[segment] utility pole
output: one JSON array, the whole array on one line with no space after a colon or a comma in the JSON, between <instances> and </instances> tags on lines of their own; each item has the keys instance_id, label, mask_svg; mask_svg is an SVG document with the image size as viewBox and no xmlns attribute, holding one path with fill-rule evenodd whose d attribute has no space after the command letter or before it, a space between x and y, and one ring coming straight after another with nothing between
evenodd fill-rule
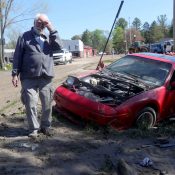
<instances>
[{"instance_id":1,"label":"utility pole","mask_svg":"<svg viewBox=\"0 0 175 175\"><path fill-rule=\"evenodd\" d=\"M125 47L125 54L129 53L128 52L128 46L127 48L128 43L127 42L126 29L124 29L124 33L125 41L124 39Z\"/></svg>"},{"instance_id":2,"label":"utility pole","mask_svg":"<svg viewBox=\"0 0 175 175\"><path fill-rule=\"evenodd\" d=\"M0 0L0 68L3 68L4 66L4 61L3 56L4 58L4 48L3 45L4 47L3 36L3 21L2 6L2 0Z\"/></svg>"},{"instance_id":3,"label":"utility pole","mask_svg":"<svg viewBox=\"0 0 175 175\"><path fill-rule=\"evenodd\" d=\"M174 42L173 51L175 51L175 0L173 2L173 40Z\"/></svg>"},{"instance_id":4,"label":"utility pole","mask_svg":"<svg viewBox=\"0 0 175 175\"><path fill-rule=\"evenodd\" d=\"M130 16L129 19L129 34L130 46L132 44L131 31L130 20Z\"/></svg>"}]
</instances>

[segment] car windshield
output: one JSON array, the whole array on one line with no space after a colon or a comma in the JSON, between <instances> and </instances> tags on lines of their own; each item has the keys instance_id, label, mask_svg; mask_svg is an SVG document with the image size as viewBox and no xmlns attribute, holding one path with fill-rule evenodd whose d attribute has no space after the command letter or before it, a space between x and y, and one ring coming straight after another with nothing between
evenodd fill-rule
<instances>
[{"instance_id":1,"label":"car windshield","mask_svg":"<svg viewBox=\"0 0 175 175\"><path fill-rule=\"evenodd\" d=\"M159 61L141 57L136 56L128 55L114 62L105 68L116 74L119 73L119 74L126 75L130 77L138 80L143 81L148 84L152 85L156 85L158 86L164 84L165 81L168 74L170 70L172 65L169 63Z\"/></svg>"}]
</instances>

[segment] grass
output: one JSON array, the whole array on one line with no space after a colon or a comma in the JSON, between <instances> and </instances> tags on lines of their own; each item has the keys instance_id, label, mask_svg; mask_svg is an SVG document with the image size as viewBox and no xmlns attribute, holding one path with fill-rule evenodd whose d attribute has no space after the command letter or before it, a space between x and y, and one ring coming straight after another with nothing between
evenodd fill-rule
<instances>
[{"instance_id":1,"label":"grass","mask_svg":"<svg viewBox=\"0 0 175 175\"><path fill-rule=\"evenodd\" d=\"M132 128L122 131L117 131L113 129L110 128L109 131L109 135L117 137L121 137L126 136L134 139L137 138L149 138L166 137L174 137L175 135L175 122L170 121L166 120L168 121L164 121L158 124L156 127L148 129L142 129Z\"/></svg>"},{"instance_id":2,"label":"grass","mask_svg":"<svg viewBox=\"0 0 175 175\"><path fill-rule=\"evenodd\" d=\"M0 114L1 114L7 109L13 106L18 103L18 100L15 100L9 103L7 104L9 105L7 105L1 109L0 110ZM24 114L25 113L22 109L18 114Z\"/></svg>"},{"instance_id":3,"label":"grass","mask_svg":"<svg viewBox=\"0 0 175 175\"><path fill-rule=\"evenodd\" d=\"M5 65L5 70L12 70L12 64L9 63Z\"/></svg>"},{"instance_id":4,"label":"grass","mask_svg":"<svg viewBox=\"0 0 175 175\"><path fill-rule=\"evenodd\" d=\"M130 128L126 130L120 131L118 131L110 127L101 127L92 123L88 123L84 129L85 133L92 135L96 134L97 135L102 135L107 137L113 137L117 138L124 137L129 137L134 139L137 138L149 138L166 137L174 137L175 135L175 122L167 120L167 121L165 120L157 125L156 127L148 129L144 129Z\"/></svg>"},{"instance_id":5,"label":"grass","mask_svg":"<svg viewBox=\"0 0 175 175\"><path fill-rule=\"evenodd\" d=\"M120 131L114 129L108 126L100 126L96 124L93 122L88 121L84 121L83 127L83 131L85 134L92 135L101 136L104 138L114 137L116 138L123 137L138 138L147 138L166 137L174 137L175 135L175 121L165 120L156 125L156 127L148 129L144 129L130 128L126 130ZM70 125L72 123L67 121L63 116L59 114L59 117L57 112L56 112L54 113L53 114L53 120L58 121L64 124ZM81 119L75 118L79 121ZM81 128L82 130L82 127Z\"/></svg>"},{"instance_id":6,"label":"grass","mask_svg":"<svg viewBox=\"0 0 175 175\"><path fill-rule=\"evenodd\" d=\"M0 109L0 113L4 112L4 111L14 105L19 101L15 100L13 101L4 107L5 108Z\"/></svg>"},{"instance_id":7,"label":"grass","mask_svg":"<svg viewBox=\"0 0 175 175\"><path fill-rule=\"evenodd\" d=\"M1 71L7 71L12 70L12 65L13 64L9 63L7 64L1 69L0 70Z\"/></svg>"},{"instance_id":8,"label":"grass","mask_svg":"<svg viewBox=\"0 0 175 175\"><path fill-rule=\"evenodd\" d=\"M105 60L103 61L105 64L109 64L113 62L113 60Z\"/></svg>"},{"instance_id":9,"label":"grass","mask_svg":"<svg viewBox=\"0 0 175 175\"><path fill-rule=\"evenodd\" d=\"M148 138L167 137L175 137L175 121L171 121L168 119L158 123L154 128L147 129L141 128L143 129L134 128L130 128L126 130L120 131L114 129L108 126L100 126L98 125L93 122L87 121L84 123L83 132L88 135L102 136L104 138L108 138L115 137L113 138L129 137L134 139L137 138ZM54 120L58 121L64 124L67 123L67 125L68 125L72 124L66 120L64 120L65 118L64 117L59 115L59 117L58 118L58 113L54 114L53 115ZM79 120L78 118L77 120ZM81 128L82 130L82 127Z\"/></svg>"}]
</instances>

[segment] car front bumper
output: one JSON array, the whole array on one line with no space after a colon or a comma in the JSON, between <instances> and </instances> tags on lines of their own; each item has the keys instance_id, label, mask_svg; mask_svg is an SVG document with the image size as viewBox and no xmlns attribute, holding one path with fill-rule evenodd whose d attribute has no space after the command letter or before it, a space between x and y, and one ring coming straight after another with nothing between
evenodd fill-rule
<instances>
[{"instance_id":1,"label":"car front bumper","mask_svg":"<svg viewBox=\"0 0 175 175\"><path fill-rule=\"evenodd\" d=\"M75 114L78 116L87 120L91 120L100 125L109 125L115 128L122 129L127 128L127 126L128 122L126 120L128 119L129 115L126 111L126 113L121 113L119 114L115 107L111 107L91 100L79 95L62 86L61 86L56 89L56 90L54 94L54 99L56 103L56 109L63 112L63 111L67 111L64 116L68 118L71 118L67 116L71 113Z\"/></svg>"}]
</instances>

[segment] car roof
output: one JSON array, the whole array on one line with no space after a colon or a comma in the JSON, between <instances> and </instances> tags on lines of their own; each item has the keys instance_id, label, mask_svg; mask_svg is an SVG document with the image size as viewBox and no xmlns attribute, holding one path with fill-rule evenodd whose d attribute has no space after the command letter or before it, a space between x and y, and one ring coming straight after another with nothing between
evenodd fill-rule
<instances>
[{"instance_id":1,"label":"car roof","mask_svg":"<svg viewBox=\"0 0 175 175\"><path fill-rule=\"evenodd\" d=\"M148 58L161 61L165 62L170 63L174 66L172 67L175 67L175 56L172 56L164 54L153 53L147 52L143 52L141 53L137 53L131 54L129 55L137 56L141 57Z\"/></svg>"}]
</instances>

